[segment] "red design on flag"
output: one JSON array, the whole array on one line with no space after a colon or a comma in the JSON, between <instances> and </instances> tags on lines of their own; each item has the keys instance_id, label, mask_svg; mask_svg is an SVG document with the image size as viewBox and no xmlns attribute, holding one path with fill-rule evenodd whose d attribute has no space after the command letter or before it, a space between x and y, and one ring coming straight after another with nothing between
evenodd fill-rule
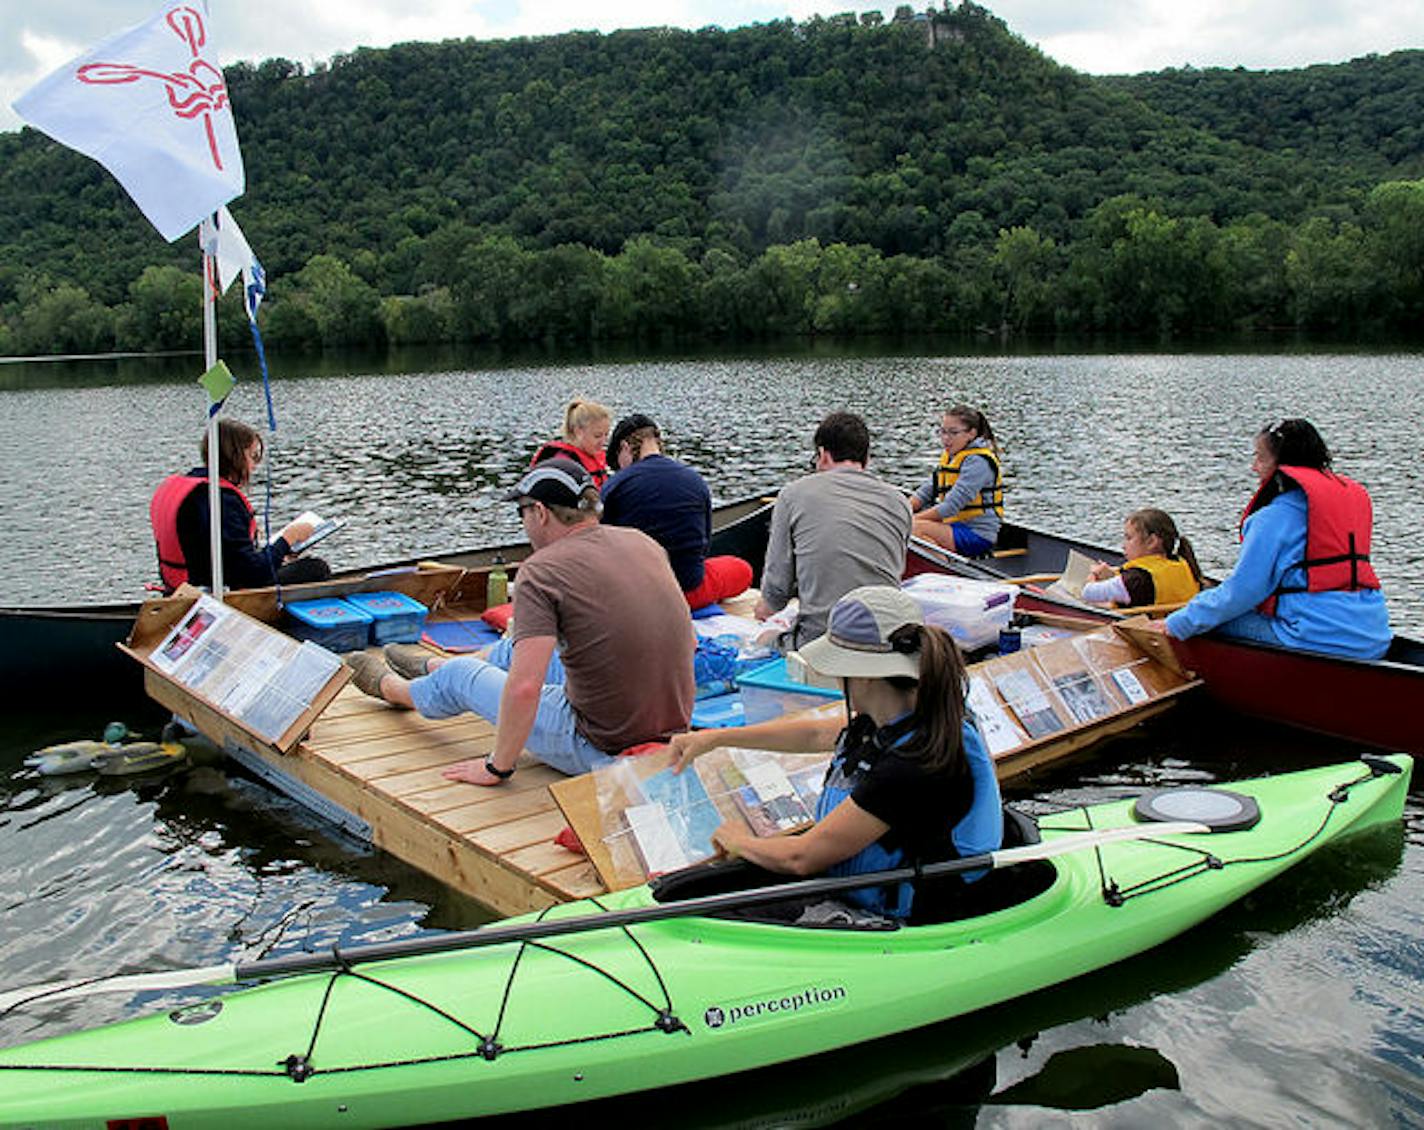
<instances>
[{"instance_id":1,"label":"red design on flag","mask_svg":"<svg viewBox=\"0 0 1424 1130\"><path fill-rule=\"evenodd\" d=\"M176 116L190 120L201 116L214 165L219 172L224 169L211 116L228 108L227 90L221 70L202 56L207 37L201 14L187 6L173 9L167 13L166 22L169 28L188 45L192 60L186 72L164 73L120 63L92 63L79 67L76 76L80 81L92 85L126 84L147 79L157 80L165 85L169 103Z\"/></svg>"}]
</instances>

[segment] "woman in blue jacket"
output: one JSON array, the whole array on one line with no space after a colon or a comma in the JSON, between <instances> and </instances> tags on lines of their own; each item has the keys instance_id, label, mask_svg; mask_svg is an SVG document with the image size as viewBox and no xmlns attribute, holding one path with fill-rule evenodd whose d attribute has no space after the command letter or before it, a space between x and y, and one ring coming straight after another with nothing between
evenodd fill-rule
<instances>
[{"instance_id":1,"label":"woman in blue jacket","mask_svg":"<svg viewBox=\"0 0 1424 1130\"><path fill-rule=\"evenodd\" d=\"M1233 571L1217 586L1204 591L1164 621L1166 633L1184 639L1215 629L1232 637L1353 658L1376 659L1385 655L1392 637L1385 600L1370 560L1372 504L1364 487L1332 471L1329 450L1316 429L1304 419L1286 419L1257 434L1252 469L1261 484L1242 518L1240 555Z\"/></svg>"},{"instance_id":2,"label":"woman in blue jacket","mask_svg":"<svg viewBox=\"0 0 1424 1130\"><path fill-rule=\"evenodd\" d=\"M866 586L851 591L831 609L827 634L801 648L801 655L818 673L843 678L851 719L843 729L837 718L783 719L740 728L675 735L672 745L678 770L709 748L731 745L796 753L835 749L812 827L801 835L758 838L744 825L728 822L714 832L714 842L726 852L771 871L795 875L851 875L986 853L1001 847L1003 815L995 771L975 721L965 705L965 671L956 644L943 630L925 625L919 605L901 590L887 586ZM953 900L956 883L937 883L918 895L911 883L851 891L842 898L858 909L896 919L938 917L937 905Z\"/></svg>"}]
</instances>

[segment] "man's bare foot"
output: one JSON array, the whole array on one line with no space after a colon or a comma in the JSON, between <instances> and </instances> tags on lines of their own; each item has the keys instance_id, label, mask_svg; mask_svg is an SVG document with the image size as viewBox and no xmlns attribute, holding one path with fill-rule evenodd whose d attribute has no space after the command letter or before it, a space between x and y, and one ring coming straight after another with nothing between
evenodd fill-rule
<instances>
[{"instance_id":1,"label":"man's bare foot","mask_svg":"<svg viewBox=\"0 0 1424 1130\"><path fill-rule=\"evenodd\" d=\"M483 758L460 761L446 768L442 775L449 780L490 787L502 784L503 780L488 772Z\"/></svg>"}]
</instances>

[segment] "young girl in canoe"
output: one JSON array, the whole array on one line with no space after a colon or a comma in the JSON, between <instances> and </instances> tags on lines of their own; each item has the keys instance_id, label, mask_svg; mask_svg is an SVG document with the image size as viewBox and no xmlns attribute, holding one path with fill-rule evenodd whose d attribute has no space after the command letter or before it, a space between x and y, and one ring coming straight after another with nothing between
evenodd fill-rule
<instances>
[{"instance_id":1,"label":"young girl in canoe","mask_svg":"<svg viewBox=\"0 0 1424 1130\"><path fill-rule=\"evenodd\" d=\"M915 514L913 533L961 555L974 557L989 553L995 545L1003 517L1003 491L999 449L985 414L967 405L956 405L943 414L938 435L944 448L938 464L927 481L911 496L910 505Z\"/></svg>"},{"instance_id":2,"label":"young girl in canoe","mask_svg":"<svg viewBox=\"0 0 1424 1130\"><path fill-rule=\"evenodd\" d=\"M1155 508L1145 508L1133 512L1125 519L1122 544L1126 562L1118 569L1097 561L1091 571L1092 581L1083 588L1083 601L1126 607L1186 603L1202 589L1201 575L1193 549L1187 538L1179 535L1176 525L1166 512Z\"/></svg>"},{"instance_id":3,"label":"young girl in canoe","mask_svg":"<svg viewBox=\"0 0 1424 1130\"><path fill-rule=\"evenodd\" d=\"M595 487L601 487L611 473L606 461L605 450L611 428L611 412L606 406L591 400L574 397L565 408L562 438L544 443L536 452L531 461L531 466L558 455L574 459L588 471Z\"/></svg>"},{"instance_id":4,"label":"young girl in canoe","mask_svg":"<svg viewBox=\"0 0 1424 1130\"><path fill-rule=\"evenodd\" d=\"M759 838L738 823L725 823L714 833L714 842L726 852L771 871L795 875L855 875L921 862L930 863L999 849L1004 819L994 768L976 724L965 705L965 670L955 642L940 629L926 626L918 604L899 588L866 585L843 596L831 610L828 633L801 648L801 655L817 672L843 678L851 718L843 728L838 719L780 719L746 727L679 734L671 740L678 772L710 748L727 745L792 752L835 750L812 828L801 835ZM919 894L910 883L846 892L843 901L858 909L896 919L937 917L936 908L953 899L957 881L930 884Z\"/></svg>"},{"instance_id":5,"label":"young girl in canoe","mask_svg":"<svg viewBox=\"0 0 1424 1130\"><path fill-rule=\"evenodd\" d=\"M1166 633L1184 639L1215 629L1232 637L1355 658L1376 659L1385 655L1392 638L1385 601L1370 559L1373 505L1364 487L1331 470L1331 457L1323 438L1307 420L1289 418L1262 430L1255 438L1252 468L1260 483L1241 522L1241 553L1231 573L1217 586L1203 591L1186 606L1165 618Z\"/></svg>"}]
</instances>

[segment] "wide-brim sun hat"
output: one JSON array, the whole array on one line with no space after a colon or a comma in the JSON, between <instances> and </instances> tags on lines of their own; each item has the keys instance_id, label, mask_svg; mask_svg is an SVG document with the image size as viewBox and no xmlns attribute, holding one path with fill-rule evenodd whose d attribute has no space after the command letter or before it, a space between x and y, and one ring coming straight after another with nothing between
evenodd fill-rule
<instances>
[{"instance_id":1,"label":"wide-brim sun hat","mask_svg":"<svg viewBox=\"0 0 1424 1130\"><path fill-rule=\"evenodd\" d=\"M908 624L923 625L923 613L917 602L902 590L889 586L863 586L849 592L836 603L829 616L827 633L798 649L807 664L820 674L836 677L919 677L919 653L897 650L889 638L899 628Z\"/></svg>"}]
</instances>

